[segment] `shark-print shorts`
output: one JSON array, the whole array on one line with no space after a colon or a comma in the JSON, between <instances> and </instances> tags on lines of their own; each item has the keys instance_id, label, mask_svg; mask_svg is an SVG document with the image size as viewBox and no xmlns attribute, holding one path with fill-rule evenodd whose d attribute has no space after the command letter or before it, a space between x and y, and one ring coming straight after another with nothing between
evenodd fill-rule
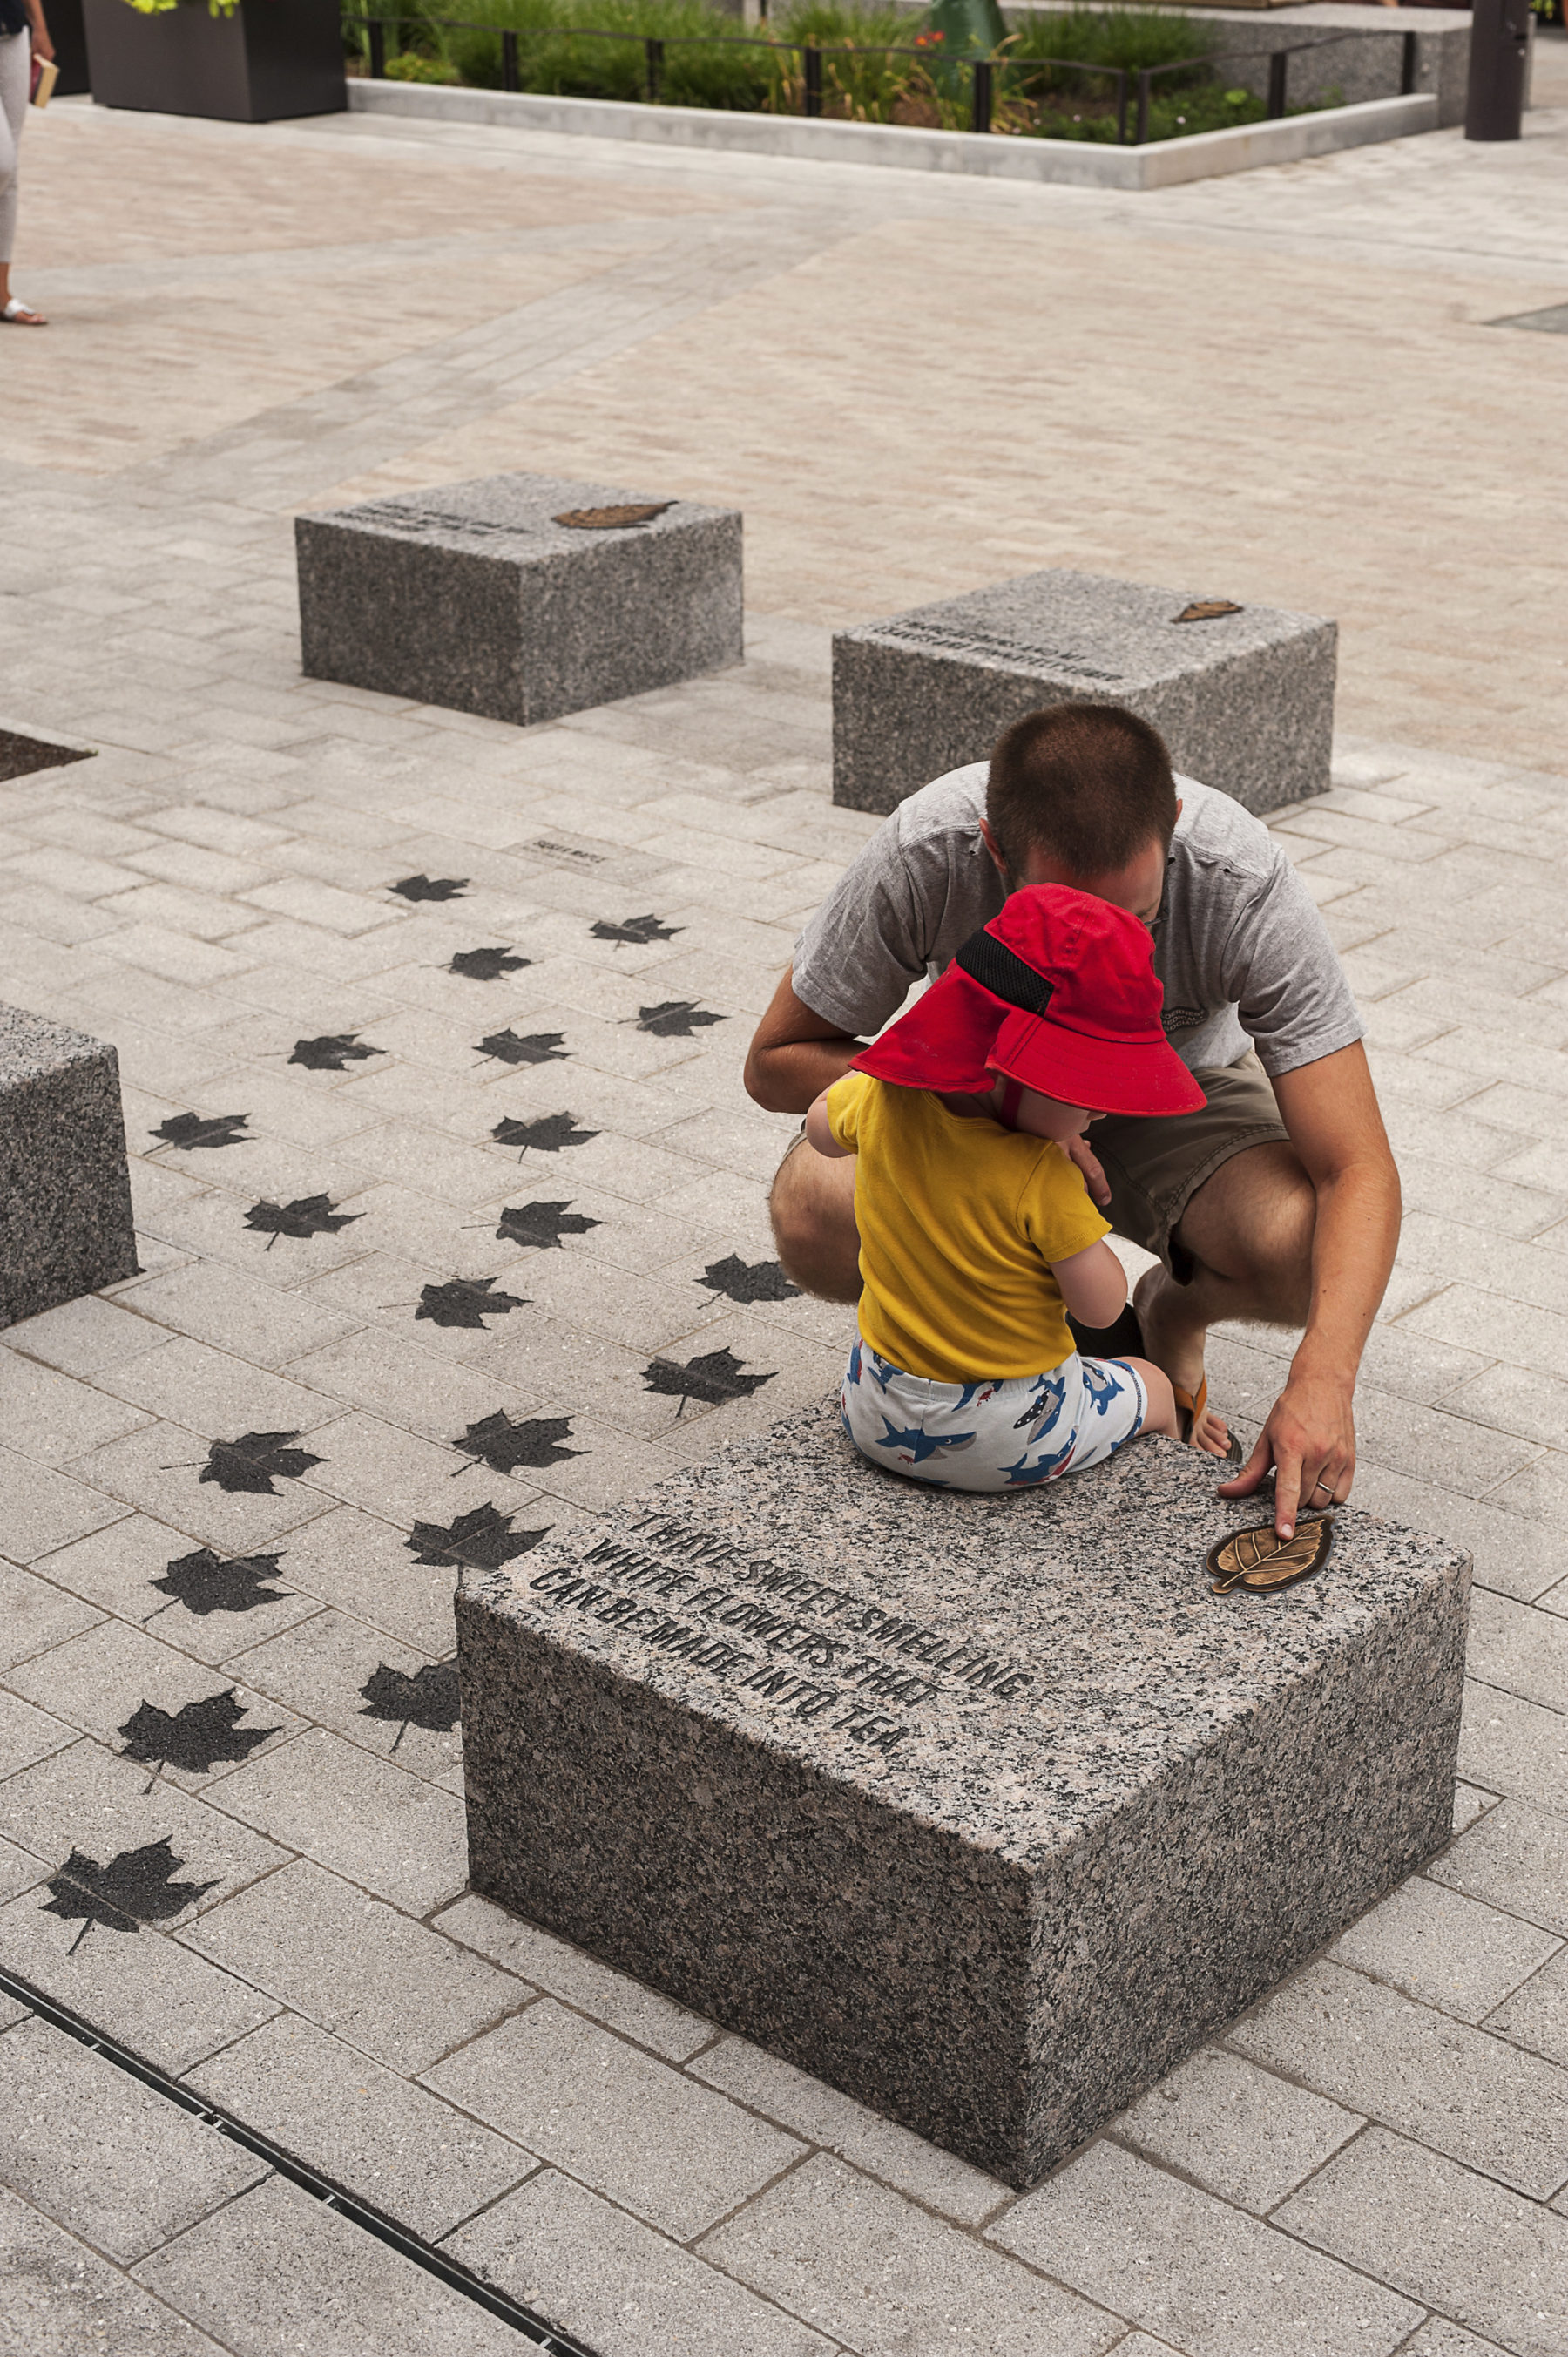
<instances>
[{"instance_id":1,"label":"shark-print shorts","mask_svg":"<svg viewBox=\"0 0 1568 2357\"><path fill-rule=\"evenodd\" d=\"M857 1340L852 1351L840 1394L846 1435L869 1462L927 1483L978 1492L1036 1486L1102 1461L1139 1432L1148 1409L1144 1385L1132 1367L1122 1361L1074 1354L1048 1372L1033 1376L961 1384L921 1378L906 1372Z\"/></svg>"}]
</instances>

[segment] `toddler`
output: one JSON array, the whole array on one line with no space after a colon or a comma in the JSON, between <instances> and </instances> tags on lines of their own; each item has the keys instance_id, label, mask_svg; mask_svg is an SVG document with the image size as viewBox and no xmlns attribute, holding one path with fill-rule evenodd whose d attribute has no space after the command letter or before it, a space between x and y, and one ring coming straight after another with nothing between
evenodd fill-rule
<instances>
[{"instance_id":1,"label":"toddler","mask_svg":"<svg viewBox=\"0 0 1568 2357\"><path fill-rule=\"evenodd\" d=\"M1014 892L996 919L967 940L938 983L811 1106L806 1138L825 1156L857 1155L854 1193L863 1284L858 1329L840 1397L848 1437L869 1460L923 1481L981 1491L1040 1484L1104 1459L1140 1432L1178 1434L1171 1383L1151 1361L1080 1357L1067 1321L1107 1328L1126 1303L1125 1275L1067 1148L1100 1114L1155 1115L1196 1111L1206 1098L1164 1035L1150 933L1130 912L1069 887L1047 884Z\"/></svg>"}]
</instances>

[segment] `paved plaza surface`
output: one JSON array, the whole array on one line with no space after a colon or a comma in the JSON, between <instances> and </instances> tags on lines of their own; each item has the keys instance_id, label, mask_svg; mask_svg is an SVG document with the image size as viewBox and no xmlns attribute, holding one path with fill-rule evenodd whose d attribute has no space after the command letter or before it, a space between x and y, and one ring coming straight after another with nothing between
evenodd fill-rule
<instances>
[{"instance_id":1,"label":"paved plaza surface","mask_svg":"<svg viewBox=\"0 0 1568 2357\"><path fill-rule=\"evenodd\" d=\"M19 287L55 324L5 338L1 724L95 746L94 757L0 787L0 996L114 1041L124 1074L143 1274L0 1338L0 1963L607 2357L1552 2357L1568 2342L1568 683L1561 567L1568 337L1485 324L1568 300L1568 74L1544 42L1543 97L1519 147L1471 149L1451 134L1136 199L346 118L258 130L57 107L26 132ZM1359 991L1408 1200L1400 1262L1364 1367L1358 1499L1474 1549L1473 1684L1454 1846L1039 2188L1021 2196L466 1892L452 1652L453 1525L489 1507L518 1535L568 1526L834 1382L850 1316L768 1286L764 1185L789 1128L744 1098L739 1059L802 921L873 826L828 802L828 629L1050 563L1337 615L1345 631L1336 791L1278 819ZM525 2345L504 2325L22 2007L0 2000L0 2348L28 2352L484 2352ZM291 513L503 467L587 475L746 510L751 627L743 667L527 732L299 677ZM1217 1336L1215 1395L1248 1435L1278 1385L1288 1337ZM51 1883L73 1851L77 1874L150 1851L91 1915ZM653 1361L733 1376L722 1405L650 1384ZM521 1434L500 1471L464 1441L499 1415Z\"/></svg>"}]
</instances>

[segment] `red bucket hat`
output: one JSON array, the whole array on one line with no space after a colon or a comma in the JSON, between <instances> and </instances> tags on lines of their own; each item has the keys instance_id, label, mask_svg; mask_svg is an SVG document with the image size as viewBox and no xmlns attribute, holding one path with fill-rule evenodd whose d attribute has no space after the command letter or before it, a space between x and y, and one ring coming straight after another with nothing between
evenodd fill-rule
<instances>
[{"instance_id":1,"label":"red bucket hat","mask_svg":"<svg viewBox=\"0 0 1568 2357\"><path fill-rule=\"evenodd\" d=\"M1154 971L1153 938L1133 914L1092 895L1059 885L1041 885L1014 892L996 919L965 941L938 982L854 1062L854 1069L898 1085L959 1093L985 1092L1004 1074L1031 1090L1092 1111L1132 1115L1171 1114L1197 1110L1207 1099L1165 1038L1161 1024L1163 988Z\"/></svg>"}]
</instances>

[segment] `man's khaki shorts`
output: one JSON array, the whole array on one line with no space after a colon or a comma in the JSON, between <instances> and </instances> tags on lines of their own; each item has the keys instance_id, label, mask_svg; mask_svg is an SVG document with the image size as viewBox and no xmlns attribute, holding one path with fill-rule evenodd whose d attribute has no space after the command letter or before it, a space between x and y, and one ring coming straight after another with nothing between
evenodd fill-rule
<instances>
[{"instance_id":1,"label":"man's khaki shorts","mask_svg":"<svg viewBox=\"0 0 1568 2357\"><path fill-rule=\"evenodd\" d=\"M1168 1117L1133 1118L1112 1115L1092 1125L1087 1141L1103 1165L1112 1190L1107 1215L1116 1232L1159 1256L1179 1283L1192 1280L1193 1259L1173 1234L1192 1196L1230 1157L1254 1146L1288 1140L1273 1089L1255 1053L1250 1052L1233 1066L1199 1071L1194 1075L1208 1101L1199 1111Z\"/></svg>"}]
</instances>

